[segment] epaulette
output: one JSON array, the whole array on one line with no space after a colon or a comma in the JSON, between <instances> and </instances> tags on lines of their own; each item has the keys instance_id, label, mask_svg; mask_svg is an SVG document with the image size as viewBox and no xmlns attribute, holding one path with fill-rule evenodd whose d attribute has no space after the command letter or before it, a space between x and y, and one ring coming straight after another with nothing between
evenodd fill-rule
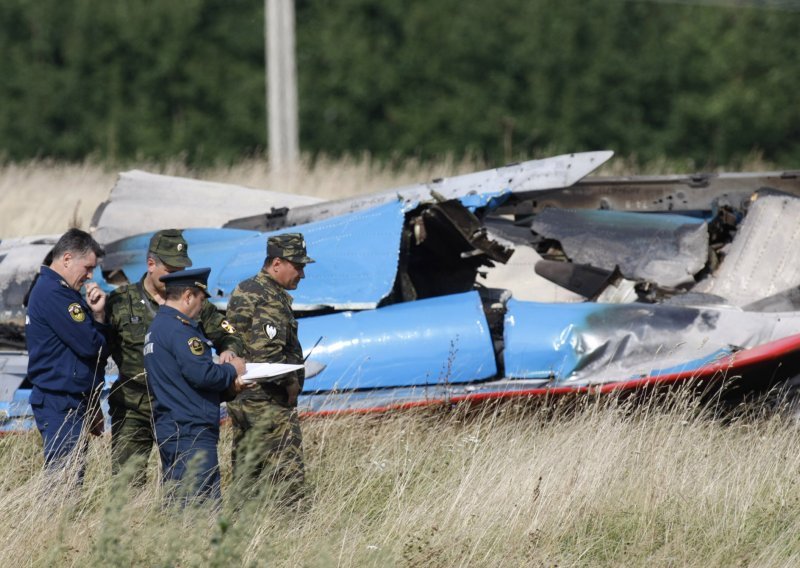
<instances>
[{"instance_id":1,"label":"epaulette","mask_svg":"<svg viewBox=\"0 0 800 568\"><path fill-rule=\"evenodd\" d=\"M182 323L185 325L191 325L189 320L186 319L178 315L174 316Z\"/></svg>"}]
</instances>

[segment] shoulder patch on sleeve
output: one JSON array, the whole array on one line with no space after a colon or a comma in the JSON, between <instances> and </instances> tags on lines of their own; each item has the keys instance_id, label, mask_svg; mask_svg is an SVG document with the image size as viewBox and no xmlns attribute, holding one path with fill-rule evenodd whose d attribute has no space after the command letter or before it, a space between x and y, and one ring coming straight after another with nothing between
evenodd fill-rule
<instances>
[{"instance_id":1,"label":"shoulder patch on sleeve","mask_svg":"<svg viewBox=\"0 0 800 568\"><path fill-rule=\"evenodd\" d=\"M222 329L228 333L229 334L235 334L236 330L234 326L227 320L223 320L220 325L221 325Z\"/></svg>"},{"instance_id":2,"label":"shoulder patch on sleeve","mask_svg":"<svg viewBox=\"0 0 800 568\"><path fill-rule=\"evenodd\" d=\"M85 321L86 315L83 309L79 303L72 303L67 307L68 312L73 320L78 323Z\"/></svg>"},{"instance_id":3,"label":"shoulder patch on sleeve","mask_svg":"<svg viewBox=\"0 0 800 568\"><path fill-rule=\"evenodd\" d=\"M190 350L193 354L198 356L203 354L205 351L205 346L199 337L192 337L187 342Z\"/></svg>"},{"instance_id":4,"label":"shoulder patch on sleeve","mask_svg":"<svg viewBox=\"0 0 800 568\"><path fill-rule=\"evenodd\" d=\"M263 328L265 333L270 340L274 338L277 334L277 327L271 324L264 324Z\"/></svg>"}]
</instances>

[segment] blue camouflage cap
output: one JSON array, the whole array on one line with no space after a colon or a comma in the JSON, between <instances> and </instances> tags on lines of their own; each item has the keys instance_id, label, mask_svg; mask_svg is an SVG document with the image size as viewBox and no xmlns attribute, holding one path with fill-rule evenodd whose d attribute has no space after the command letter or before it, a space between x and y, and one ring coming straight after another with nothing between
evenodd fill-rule
<instances>
[{"instance_id":1,"label":"blue camouflage cap","mask_svg":"<svg viewBox=\"0 0 800 568\"><path fill-rule=\"evenodd\" d=\"M307 256L306 245L303 235L300 233L288 233L269 237L267 243L267 257L276 257L281 258L298 263L306 264L315 262L313 259Z\"/></svg>"}]
</instances>

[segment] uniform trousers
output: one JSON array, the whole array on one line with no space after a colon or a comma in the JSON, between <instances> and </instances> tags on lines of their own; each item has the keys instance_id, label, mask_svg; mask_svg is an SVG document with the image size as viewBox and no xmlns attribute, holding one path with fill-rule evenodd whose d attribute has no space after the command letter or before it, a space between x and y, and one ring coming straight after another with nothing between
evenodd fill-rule
<instances>
[{"instance_id":1,"label":"uniform trousers","mask_svg":"<svg viewBox=\"0 0 800 568\"><path fill-rule=\"evenodd\" d=\"M209 499L219 500L221 496L219 467L217 447L219 436L219 430L208 429L188 434L175 431L165 432L157 430L157 437L162 468L162 481L167 482L175 482L175 491L186 503L196 500L201 501Z\"/></svg>"}]
</instances>

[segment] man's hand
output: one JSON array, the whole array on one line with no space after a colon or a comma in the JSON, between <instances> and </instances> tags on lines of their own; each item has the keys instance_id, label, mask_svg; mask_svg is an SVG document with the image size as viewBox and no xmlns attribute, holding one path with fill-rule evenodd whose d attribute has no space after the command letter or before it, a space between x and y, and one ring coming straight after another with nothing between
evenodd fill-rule
<instances>
[{"instance_id":1,"label":"man's hand","mask_svg":"<svg viewBox=\"0 0 800 568\"><path fill-rule=\"evenodd\" d=\"M96 282L90 282L85 285L85 297L88 305L92 312L93 318L99 323L104 323L105 319L105 306L107 295L99 286Z\"/></svg>"},{"instance_id":2,"label":"man's hand","mask_svg":"<svg viewBox=\"0 0 800 568\"><path fill-rule=\"evenodd\" d=\"M89 420L90 427L89 431L91 435L97 436L101 436L104 432L105 424L105 420L101 409L99 405L97 405L96 409L89 414L90 422Z\"/></svg>"},{"instance_id":3,"label":"man's hand","mask_svg":"<svg viewBox=\"0 0 800 568\"><path fill-rule=\"evenodd\" d=\"M231 350L227 350L219 354L219 363L226 363L230 362L237 357L236 353Z\"/></svg>"},{"instance_id":4,"label":"man's hand","mask_svg":"<svg viewBox=\"0 0 800 568\"><path fill-rule=\"evenodd\" d=\"M220 355L220 363L228 363L234 366L237 373L237 377L240 377L246 373L246 363L245 359L237 356L230 351L227 351ZM233 356L227 356L223 361L223 356L227 353L231 353Z\"/></svg>"},{"instance_id":5,"label":"man's hand","mask_svg":"<svg viewBox=\"0 0 800 568\"><path fill-rule=\"evenodd\" d=\"M300 391L300 384L297 379L293 379L293 380L290 384L286 386L286 389L288 397L288 404L291 406L296 406L297 402Z\"/></svg>"},{"instance_id":6,"label":"man's hand","mask_svg":"<svg viewBox=\"0 0 800 568\"><path fill-rule=\"evenodd\" d=\"M226 401L232 400L240 393L245 390L249 390L257 387L259 385L254 381L246 381L242 380L241 376L237 376L225 392L223 398Z\"/></svg>"}]
</instances>

